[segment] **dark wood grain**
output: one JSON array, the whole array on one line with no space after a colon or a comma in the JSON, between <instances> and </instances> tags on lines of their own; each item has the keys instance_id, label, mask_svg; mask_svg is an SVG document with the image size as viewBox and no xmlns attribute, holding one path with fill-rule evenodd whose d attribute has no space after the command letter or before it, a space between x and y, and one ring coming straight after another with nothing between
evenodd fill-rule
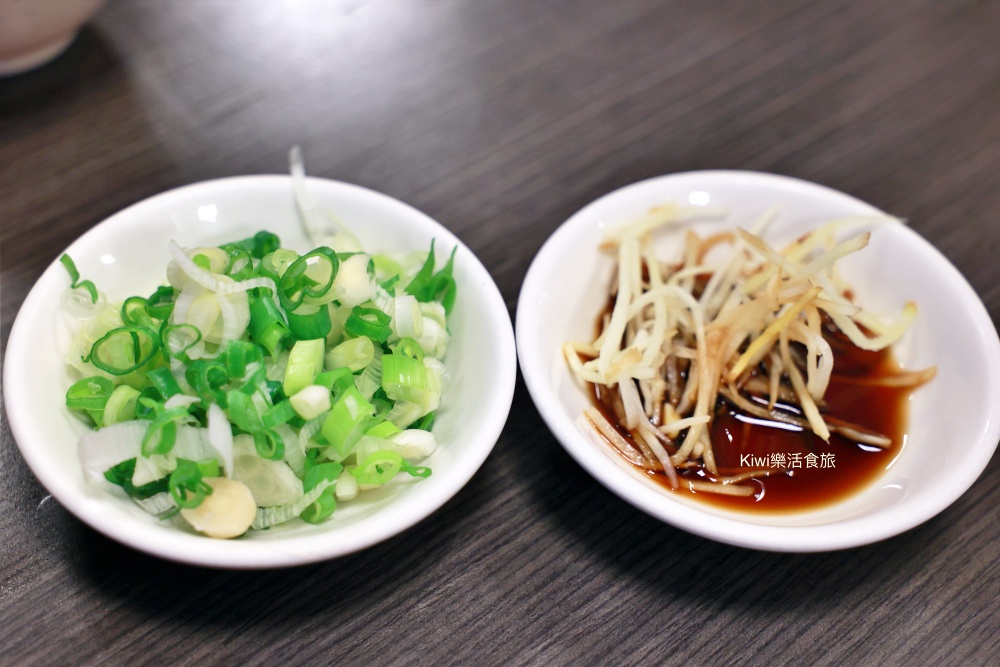
<instances>
[{"instance_id":1,"label":"dark wood grain","mask_svg":"<svg viewBox=\"0 0 1000 667\"><path fill-rule=\"evenodd\" d=\"M0 82L0 332L4 343L26 293L48 263L79 234L130 203L174 186L220 176L283 171L289 145L304 145L310 172L382 190L425 211L457 233L489 268L513 313L522 279L535 252L562 220L598 195L645 177L700 168L745 168L793 175L841 189L901 216L949 257L977 290L995 323L1000 315L1000 3L990 1L732 2L478 0L279 2L111 2L66 54L43 69ZM319 565L265 573L210 571L160 561L111 542L77 521L51 499L25 467L5 421L0 432L0 664L735 664L996 664L1000 651L1000 466L995 459L970 491L938 517L898 537L860 549L811 555L779 555L724 546L678 531L636 511L592 480L559 448L519 383L509 421L491 457L467 487L432 518L369 551Z\"/></svg>"}]
</instances>

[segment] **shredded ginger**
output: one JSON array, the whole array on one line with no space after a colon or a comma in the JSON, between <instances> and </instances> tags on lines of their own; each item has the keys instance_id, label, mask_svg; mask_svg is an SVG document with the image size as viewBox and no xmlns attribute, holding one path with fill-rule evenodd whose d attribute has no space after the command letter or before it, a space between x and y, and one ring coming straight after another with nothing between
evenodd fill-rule
<instances>
[{"instance_id":1,"label":"shredded ginger","mask_svg":"<svg viewBox=\"0 0 1000 667\"><path fill-rule=\"evenodd\" d=\"M857 229L901 222L885 215L832 220L783 247L773 248L760 234L775 215L769 210L747 230L728 230L703 238L690 229L693 211L670 205L655 208L639 219L609 231L600 248L616 254L617 266L610 290L611 306L596 340L590 343L567 342L562 352L577 379L615 397L616 426L599 409L587 409L577 423L594 440L608 444L634 465L663 472L674 489L681 484L676 469L701 468L709 472L710 482L683 480L691 490L751 496L753 489L738 482L769 471L752 471L729 477L719 476L710 436L712 416L721 397L748 413L796 423L828 441L832 431L864 444L885 447L892 443L884 436L823 415L822 402L833 371L833 353L823 327L835 327L862 350L880 350L897 342L917 313L916 305L908 301L893 319L865 311L853 302L851 289L836 272L836 261L867 246L872 232ZM654 250L654 235L667 230L684 235L681 256L671 264L660 259ZM932 368L886 380L920 385L935 375ZM793 416L774 410L777 400L796 405L801 415ZM854 229L845 241L837 238Z\"/></svg>"}]
</instances>

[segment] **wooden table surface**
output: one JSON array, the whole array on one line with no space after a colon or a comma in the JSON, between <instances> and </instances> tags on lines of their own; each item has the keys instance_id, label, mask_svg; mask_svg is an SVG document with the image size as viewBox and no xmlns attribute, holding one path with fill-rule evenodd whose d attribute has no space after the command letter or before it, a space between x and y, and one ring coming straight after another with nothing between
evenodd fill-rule
<instances>
[{"instance_id":1,"label":"wooden table surface","mask_svg":"<svg viewBox=\"0 0 1000 667\"><path fill-rule=\"evenodd\" d=\"M182 184L231 175L285 172L288 147L302 144L311 174L362 184L410 203L448 226L482 259L502 291L513 317L521 283L535 251L563 220L594 198L638 179L698 168L741 168L786 174L827 184L908 219L969 279L997 323L1000 304L1000 2L976 0L941 2L404 0L111 2L63 57L38 71L0 81L0 206L3 342L31 285L65 246L96 223L133 202ZM307 567L261 572L206 571L140 554L95 533L52 500L24 464L5 421L0 432L0 664L805 664L996 664L1000 656L1000 465L996 457L976 484L951 507L919 528L866 548L807 555L764 553L716 544L662 524L621 501L581 470L551 436L519 381L509 421L488 461L459 495L418 526L362 553Z\"/></svg>"}]
</instances>

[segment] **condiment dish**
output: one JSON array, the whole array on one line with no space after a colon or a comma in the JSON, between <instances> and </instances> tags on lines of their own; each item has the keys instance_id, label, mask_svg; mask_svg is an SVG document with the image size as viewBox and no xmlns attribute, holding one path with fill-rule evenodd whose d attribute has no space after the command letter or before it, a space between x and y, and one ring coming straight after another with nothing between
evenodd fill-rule
<instances>
[{"instance_id":1,"label":"condiment dish","mask_svg":"<svg viewBox=\"0 0 1000 667\"><path fill-rule=\"evenodd\" d=\"M64 361L71 330L60 311L60 297L70 283L66 270L57 261L47 268L22 305L10 335L4 368L5 403L11 429L23 456L38 479L61 505L98 531L136 549L175 561L221 568L257 568L291 566L328 559L364 549L410 528L445 504L468 482L490 453L508 416L517 369L513 330L503 297L483 265L455 235L421 212L386 195L345 183L310 177L308 187L319 208L340 220L370 252L426 250L434 238L439 252L455 251L454 272L459 292L449 323L453 339L445 359L446 385L434 429L441 446L424 462L434 473L418 482L393 484L340 506L330 520L314 526L297 519L265 531L252 531L235 540L216 540L185 531L145 513L115 487L86 481L78 459L77 442L86 427L65 409L65 393L71 381ZM163 193L131 206L94 227L66 249L83 277L93 281L113 302L134 294L150 294L163 279L171 239L183 246L213 245L245 238L263 229L276 233L286 248L310 250L296 210L290 176L245 176L199 183Z\"/></svg>"},{"instance_id":2,"label":"condiment dish","mask_svg":"<svg viewBox=\"0 0 1000 667\"><path fill-rule=\"evenodd\" d=\"M900 453L875 481L848 499L813 510L766 514L714 508L657 485L608 449L598 446L573 423L592 402L588 391L574 380L561 354L564 341L593 341L597 317L603 308L615 261L613 256L598 249L604 231L668 202L726 211L718 221L697 222L697 230L707 232L748 225L772 205L779 213L763 236L779 246L835 217L880 215L875 207L824 186L777 175L735 171L705 171L662 176L630 185L604 196L577 212L556 230L533 260L519 296L516 323L519 362L526 385L542 417L567 452L598 481L634 506L663 521L703 537L743 547L784 552L810 552L850 548L891 537L930 519L958 499L977 479L996 450L1000 430L1000 341L984 305L956 268L928 242L903 223L873 227L870 246L839 263L840 274L856 289L855 299L868 310L896 314L908 299L919 304L917 318L893 351L904 370L937 366L937 377L910 395L908 431ZM661 256L670 257L674 241L667 238L660 243Z\"/></svg>"}]
</instances>

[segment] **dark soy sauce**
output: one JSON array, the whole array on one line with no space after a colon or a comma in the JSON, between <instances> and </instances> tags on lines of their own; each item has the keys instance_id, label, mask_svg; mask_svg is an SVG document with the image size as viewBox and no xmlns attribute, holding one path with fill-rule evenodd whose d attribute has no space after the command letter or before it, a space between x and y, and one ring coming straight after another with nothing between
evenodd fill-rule
<instances>
[{"instance_id":1,"label":"dark soy sauce","mask_svg":"<svg viewBox=\"0 0 1000 667\"><path fill-rule=\"evenodd\" d=\"M743 497L670 489L674 492L688 494L709 505L729 510L774 513L787 513L814 509L840 501L866 487L882 474L900 453L905 439L908 398L914 387L892 387L873 384L872 380L900 373L890 351L868 352L856 347L840 334L828 337L834 350L834 373L824 398L826 404L821 414L842 419L886 436L892 440L892 445L885 449L857 443L833 433L828 444L807 430L746 415L720 397L710 433L719 473L724 477L754 469L769 469L770 476L740 482L754 487L756 495ZM620 424L613 406L617 397L603 387L595 387L595 404L613 424ZM708 480L707 471L699 468L679 471L682 478ZM670 490L666 475L662 472L644 471L649 476ZM619 428L632 441L630 434Z\"/></svg>"}]
</instances>

